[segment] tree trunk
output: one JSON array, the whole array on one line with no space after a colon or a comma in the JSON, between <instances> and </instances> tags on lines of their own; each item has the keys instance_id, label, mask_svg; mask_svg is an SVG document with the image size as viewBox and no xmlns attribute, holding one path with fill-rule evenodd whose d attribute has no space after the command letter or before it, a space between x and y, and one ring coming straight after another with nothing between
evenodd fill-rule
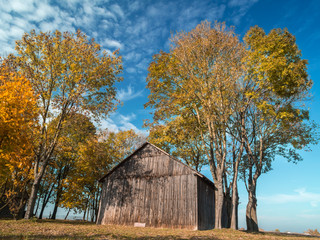
<instances>
[{"instance_id":1,"label":"tree trunk","mask_svg":"<svg viewBox=\"0 0 320 240\"><path fill-rule=\"evenodd\" d=\"M239 170L239 166L243 153L244 146L245 142L244 133L245 135L245 122L244 113L242 112L240 113L241 125L241 130L240 134L241 138L241 143L239 151L238 156L236 156L235 151L235 145L233 145L233 172L232 193L232 202L231 223L230 227L233 229L238 230L238 212L239 198L237 184Z\"/></svg>"},{"instance_id":2,"label":"tree trunk","mask_svg":"<svg viewBox=\"0 0 320 240\"><path fill-rule=\"evenodd\" d=\"M218 182L216 182L216 188L217 188L215 192L215 229L220 229L223 227L222 222L223 205L224 201L224 197L223 186L222 181Z\"/></svg>"},{"instance_id":3,"label":"tree trunk","mask_svg":"<svg viewBox=\"0 0 320 240\"><path fill-rule=\"evenodd\" d=\"M224 180L225 186L224 199L224 203L222 213L222 227L225 228L230 228L231 223L232 205L232 198L230 188L232 186L227 186L227 180L226 175Z\"/></svg>"},{"instance_id":4,"label":"tree trunk","mask_svg":"<svg viewBox=\"0 0 320 240\"><path fill-rule=\"evenodd\" d=\"M53 190L53 184L50 188L49 192L48 193L44 195L43 201L40 214L39 215L39 219L42 219L43 213L46 206L51 196L52 188Z\"/></svg>"},{"instance_id":5,"label":"tree trunk","mask_svg":"<svg viewBox=\"0 0 320 240\"><path fill-rule=\"evenodd\" d=\"M48 201L45 200L47 199L43 199L43 201L41 209L39 216L39 219L42 219L43 213Z\"/></svg>"},{"instance_id":6,"label":"tree trunk","mask_svg":"<svg viewBox=\"0 0 320 240\"><path fill-rule=\"evenodd\" d=\"M65 114L64 110L61 114L55 135L53 140L49 148L45 149L40 144L40 153L42 153L37 156L36 162L34 166L34 183L33 183L27 206L26 214L25 215L25 219L29 219L31 218L33 214L38 191L40 183L44 174L50 158L52 154L57 143L61 128L61 125ZM45 127L43 127L42 130L43 134L45 131ZM45 156L40 157L38 157L42 155L42 154ZM45 124L45 119L44 122Z\"/></svg>"},{"instance_id":7,"label":"tree trunk","mask_svg":"<svg viewBox=\"0 0 320 240\"><path fill-rule=\"evenodd\" d=\"M33 183L30 196L28 201L27 208L25 215L25 219L30 219L33 215L34 208L37 197L37 195L40 183L41 178L36 178Z\"/></svg>"},{"instance_id":8,"label":"tree trunk","mask_svg":"<svg viewBox=\"0 0 320 240\"><path fill-rule=\"evenodd\" d=\"M232 194L232 203L231 218L231 222L230 227L233 229L237 230L238 228L238 210L239 198L238 193L237 184L234 184Z\"/></svg>"},{"instance_id":9,"label":"tree trunk","mask_svg":"<svg viewBox=\"0 0 320 240\"><path fill-rule=\"evenodd\" d=\"M84 211L83 220L84 222L85 220L87 209L87 203Z\"/></svg>"},{"instance_id":10,"label":"tree trunk","mask_svg":"<svg viewBox=\"0 0 320 240\"><path fill-rule=\"evenodd\" d=\"M243 150L243 141L242 144L241 143L239 154L235 162L234 163L233 169L234 173L232 185L232 196L231 209L232 207L231 214L231 222L230 227L233 229L237 230L238 228L238 212L239 198L237 184L238 177L239 165L242 156Z\"/></svg>"},{"instance_id":11,"label":"tree trunk","mask_svg":"<svg viewBox=\"0 0 320 240\"><path fill-rule=\"evenodd\" d=\"M257 208L256 189L256 184L254 181L248 189L248 202L246 210L246 217L247 231L252 232L258 232L259 230L257 216Z\"/></svg>"},{"instance_id":12,"label":"tree trunk","mask_svg":"<svg viewBox=\"0 0 320 240\"><path fill-rule=\"evenodd\" d=\"M70 212L71 208L69 208L67 213L64 219L65 220L66 220Z\"/></svg>"},{"instance_id":13,"label":"tree trunk","mask_svg":"<svg viewBox=\"0 0 320 240\"><path fill-rule=\"evenodd\" d=\"M56 216L58 208L59 205L62 192L62 190L59 186L58 188L56 197L55 202L53 213L51 217L51 219L56 219Z\"/></svg>"},{"instance_id":14,"label":"tree trunk","mask_svg":"<svg viewBox=\"0 0 320 240\"><path fill-rule=\"evenodd\" d=\"M36 209L34 214L36 217L39 207L41 198L41 194L38 198Z\"/></svg>"}]
</instances>

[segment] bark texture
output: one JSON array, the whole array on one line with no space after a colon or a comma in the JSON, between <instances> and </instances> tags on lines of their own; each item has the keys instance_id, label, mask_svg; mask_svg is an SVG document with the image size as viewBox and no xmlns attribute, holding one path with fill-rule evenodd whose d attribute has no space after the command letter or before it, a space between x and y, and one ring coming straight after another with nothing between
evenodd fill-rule
<instances>
[{"instance_id":1,"label":"bark texture","mask_svg":"<svg viewBox=\"0 0 320 240\"><path fill-rule=\"evenodd\" d=\"M246 217L247 231L252 232L258 232L259 230L257 216L257 207L256 188L256 183L251 183L253 184L249 184L248 195L248 202L246 210Z\"/></svg>"}]
</instances>

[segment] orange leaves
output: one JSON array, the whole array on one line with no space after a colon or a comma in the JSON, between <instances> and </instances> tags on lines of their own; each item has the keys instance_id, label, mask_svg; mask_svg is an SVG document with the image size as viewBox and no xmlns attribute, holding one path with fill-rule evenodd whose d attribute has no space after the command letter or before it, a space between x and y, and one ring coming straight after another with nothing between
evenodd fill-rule
<instances>
[{"instance_id":1,"label":"orange leaves","mask_svg":"<svg viewBox=\"0 0 320 240\"><path fill-rule=\"evenodd\" d=\"M0 67L0 182L3 183L7 182L7 186L5 194L10 203L10 208L14 209L15 204L13 204L18 195L25 192L27 183L33 176L32 168L33 158L33 153L32 149L34 140L33 136L37 131L37 117L38 119L37 97L34 93L28 80L18 72L15 72L3 63Z\"/></svg>"},{"instance_id":2,"label":"orange leaves","mask_svg":"<svg viewBox=\"0 0 320 240\"><path fill-rule=\"evenodd\" d=\"M28 80L19 74L8 70L8 68L3 64L0 70L0 140L0 145L1 149L5 148L7 143L12 148L16 148L17 145L21 146L24 145L30 136L31 128L36 126L36 118L38 117L37 98L34 93Z\"/></svg>"}]
</instances>

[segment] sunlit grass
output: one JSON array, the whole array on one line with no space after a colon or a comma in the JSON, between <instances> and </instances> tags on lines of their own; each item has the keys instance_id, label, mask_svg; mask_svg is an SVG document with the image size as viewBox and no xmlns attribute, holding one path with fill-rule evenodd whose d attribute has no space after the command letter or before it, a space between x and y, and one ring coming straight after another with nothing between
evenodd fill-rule
<instances>
[{"instance_id":1,"label":"sunlit grass","mask_svg":"<svg viewBox=\"0 0 320 240\"><path fill-rule=\"evenodd\" d=\"M196 231L180 229L139 228L125 226L105 225L96 225L92 223L77 221L49 220L20 220L16 221L12 220L0 220L0 239L147 239L178 239L199 239L203 240L210 239L216 240L235 239L276 239L274 240L283 239L310 239L310 237L298 236L291 236L277 233L260 233L254 234L241 231L237 231L229 229L218 230Z\"/></svg>"}]
</instances>

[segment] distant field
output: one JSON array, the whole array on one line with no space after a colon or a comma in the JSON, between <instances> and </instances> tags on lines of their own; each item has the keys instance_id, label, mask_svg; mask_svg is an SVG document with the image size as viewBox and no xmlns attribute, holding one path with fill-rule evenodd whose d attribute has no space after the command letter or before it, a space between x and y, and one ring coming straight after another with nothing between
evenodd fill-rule
<instances>
[{"instance_id":1,"label":"distant field","mask_svg":"<svg viewBox=\"0 0 320 240\"><path fill-rule=\"evenodd\" d=\"M281 239L320 239L320 238L297 235L292 236L288 235L271 233L264 233L252 234L240 231L236 231L228 229L220 230L196 231L177 229L136 228L124 226L102 225L96 225L92 223L76 221L48 220L20 220L16 221L12 220L0 220L0 239L84 239L166 239L174 239L178 240L183 239L190 239L194 240L199 239L203 240L210 239L216 240L235 239L240 239L244 240L251 239L272 239L276 240Z\"/></svg>"}]
</instances>

